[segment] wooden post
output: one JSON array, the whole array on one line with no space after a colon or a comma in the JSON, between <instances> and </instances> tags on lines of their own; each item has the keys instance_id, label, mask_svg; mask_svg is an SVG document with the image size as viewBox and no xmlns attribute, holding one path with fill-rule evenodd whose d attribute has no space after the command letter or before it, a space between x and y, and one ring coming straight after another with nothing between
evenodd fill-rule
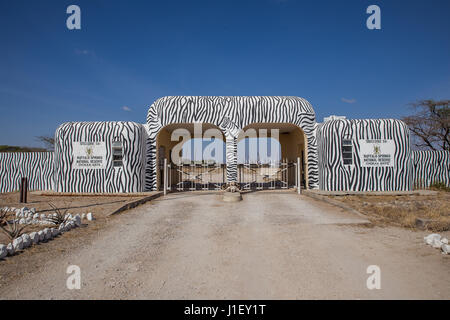
<instances>
[{"instance_id":1,"label":"wooden post","mask_svg":"<svg viewBox=\"0 0 450 320\"><path fill-rule=\"evenodd\" d=\"M163 170L164 174L164 195L168 194L167 193L167 189L168 179L167 175L168 171L167 164L167 158L164 158L164 172Z\"/></svg>"},{"instance_id":2,"label":"wooden post","mask_svg":"<svg viewBox=\"0 0 450 320\"><path fill-rule=\"evenodd\" d=\"M20 190L20 203L27 203L28 184L28 181L26 177L22 177L21 179Z\"/></svg>"},{"instance_id":3,"label":"wooden post","mask_svg":"<svg viewBox=\"0 0 450 320\"><path fill-rule=\"evenodd\" d=\"M297 191L299 195L301 192L301 164L300 157L298 157L297 160L297 183L298 181L297 187Z\"/></svg>"}]
</instances>

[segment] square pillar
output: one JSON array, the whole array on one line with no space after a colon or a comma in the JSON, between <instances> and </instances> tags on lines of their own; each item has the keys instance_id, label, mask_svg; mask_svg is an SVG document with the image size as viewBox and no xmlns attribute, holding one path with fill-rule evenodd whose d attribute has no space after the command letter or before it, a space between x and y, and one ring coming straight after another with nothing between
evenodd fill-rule
<instances>
[{"instance_id":1,"label":"square pillar","mask_svg":"<svg viewBox=\"0 0 450 320\"><path fill-rule=\"evenodd\" d=\"M226 134L226 168L227 184L234 183L232 182L237 183L238 179L237 162L237 138L231 135Z\"/></svg>"}]
</instances>

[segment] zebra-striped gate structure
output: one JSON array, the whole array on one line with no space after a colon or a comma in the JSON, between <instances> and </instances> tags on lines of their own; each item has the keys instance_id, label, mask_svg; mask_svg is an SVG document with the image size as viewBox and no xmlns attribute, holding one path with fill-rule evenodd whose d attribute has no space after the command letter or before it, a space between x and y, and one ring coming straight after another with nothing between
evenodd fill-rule
<instances>
[{"instance_id":1,"label":"zebra-striped gate structure","mask_svg":"<svg viewBox=\"0 0 450 320\"><path fill-rule=\"evenodd\" d=\"M293 148L304 150L304 157L306 162L308 187L317 190L319 178L317 155L317 143L315 134L317 125L314 111L310 103L304 99L297 97L266 97L262 96L254 97L211 97L197 96L193 97L177 96L160 98L150 106L147 117L148 138L147 143L147 160L146 189L155 190L160 187L160 171L158 165L162 157L170 158L172 148L179 142L169 140L171 133L178 128L187 128L192 131L193 124L202 123L205 129L214 127L222 132L226 148L226 178L228 183L238 183L237 144L248 129L279 129L297 139ZM158 152L162 146L164 151ZM293 162L297 156L293 156Z\"/></svg>"},{"instance_id":2,"label":"zebra-striped gate structure","mask_svg":"<svg viewBox=\"0 0 450 320\"><path fill-rule=\"evenodd\" d=\"M30 179L30 190L53 190L58 192L91 193L130 193L155 190L162 188L161 165L165 159L174 169L177 164L171 160L172 151L179 145L179 140L172 141L172 135L178 128L195 133L195 124L202 124L201 135L207 134L211 128L220 133L215 137L225 143L225 163L221 165L198 165L195 170L209 175L208 188L216 188L224 184L241 184L247 186L246 179L252 183L260 180L249 177L250 171L259 166L238 164L238 144L250 131L278 130L280 134L275 138L281 145L281 163L298 162L302 170L299 176L303 188L331 191L409 191L416 187L426 187L435 182L442 182L450 187L450 151L413 151L410 146L409 129L402 121L394 119L369 119L349 120L341 117L328 119L318 124L312 105L303 98L288 96L167 96L157 100L149 107L145 124L124 121L94 122L65 122L55 132L55 151L46 153L0 153L0 193L18 190L20 180L24 175ZM272 173L264 175L275 177L273 185L290 185L297 177L288 170L280 170L281 181L275 169L269 169ZM199 189L206 189L206 183L202 180ZM192 184L197 180L188 177ZM271 133L264 136L272 137Z\"/></svg>"}]
</instances>

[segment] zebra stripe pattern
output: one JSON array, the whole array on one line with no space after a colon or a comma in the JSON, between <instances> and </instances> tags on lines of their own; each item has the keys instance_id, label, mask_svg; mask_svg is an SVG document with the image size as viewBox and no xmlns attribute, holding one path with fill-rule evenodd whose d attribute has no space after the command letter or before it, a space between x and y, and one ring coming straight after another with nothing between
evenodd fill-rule
<instances>
[{"instance_id":1,"label":"zebra stripe pattern","mask_svg":"<svg viewBox=\"0 0 450 320\"><path fill-rule=\"evenodd\" d=\"M446 184L446 186L450 187L450 151L413 151L412 155L413 169L413 176L414 186L417 188L426 188L436 182L441 182Z\"/></svg>"},{"instance_id":2,"label":"zebra stripe pattern","mask_svg":"<svg viewBox=\"0 0 450 320\"><path fill-rule=\"evenodd\" d=\"M226 169L227 179L228 182L237 182L237 138L234 137L230 135L226 137L226 146L225 144L226 152L226 161L227 165Z\"/></svg>"},{"instance_id":3,"label":"zebra stripe pattern","mask_svg":"<svg viewBox=\"0 0 450 320\"><path fill-rule=\"evenodd\" d=\"M146 156L145 144L146 140L146 132L143 125L132 122L70 122L62 124L56 131L55 138L55 192L95 192L110 193L123 192L127 193L144 191ZM73 143L77 141L104 141L106 146L106 169L73 169ZM112 141L121 141L123 148L123 166L114 168L112 158Z\"/></svg>"},{"instance_id":4,"label":"zebra stripe pattern","mask_svg":"<svg viewBox=\"0 0 450 320\"><path fill-rule=\"evenodd\" d=\"M230 141L231 137L236 139L240 130L254 123L288 123L296 125L302 129L307 139L309 188L318 189L318 171L317 144L315 130L317 125L314 111L310 103L304 99L298 97L256 96L249 97L203 96L169 96L158 99L149 107L146 127L148 135L147 150L146 190L156 190L157 186L156 141L159 131L166 125L177 123L209 123L219 127L227 138L226 148L227 170L227 178L229 182L237 181L237 168L234 164L236 160L236 143Z\"/></svg>"},{"instance_id":5,"label":"zebra stripe pattern","mask_svg":"<svg viewBox=\"0 0 450 320\"><path fill-rule=\"evenodd\" d=\"M406 124L401 121L393 119L372 119L368 120L331 120L319 125L317 134L319 143L318 147L320 180L319 185L320 190L335 191L405 191L412 190L412 176L410 162L411 155L409 135L409 130ZM362 167L359 159L360 147L358 139L393 139L395 146L394 167ZM341 151L342 139L351 139L353 144L353 165L344 165Z\"/></svg>"},{"instance_id":6,"label":"zebra stripe pattern","mask_svg":"<svg viewBox=\"0 0 450 320\"><path fill-rule=\"evenodd\" d=\"M53 152L31 152L29 153L0 153L0 193L11 192L19 190L22 177L28 177L28 190L51 190L53 187L53 170L54 156Z\"/></svg>"}]
</instances>

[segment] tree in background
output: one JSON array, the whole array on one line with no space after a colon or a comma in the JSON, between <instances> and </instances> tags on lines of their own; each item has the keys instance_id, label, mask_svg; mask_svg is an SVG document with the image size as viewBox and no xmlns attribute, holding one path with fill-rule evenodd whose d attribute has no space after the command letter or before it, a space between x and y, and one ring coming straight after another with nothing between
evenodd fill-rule
<instances>
[{"instance_id":1,"label":"tree in background","mask_svg":"<svg viewBox=\"0 0 450 320\"><path fill-rule=\"evenodd\" d=\"M413 144L420 149L443 150L450 150L450 110L449 106L450 100L435 101L433 100L421 100L412 104L415 111L415 114L401 118L408 125L410 130L413 134Z\"/></svg>"},{"instance_id":2,"label":"tree in background","mask_svg":"<svg viewBox=\"0 0 450 320\"><path fill-rule=\"evenodd\" d=\"M44 143L46 149L50 151L52 151L54 150L54 146L55 142L54 137L50 136L37 136L36 139L41 142Z\"/></svg>"}]
</instances>

